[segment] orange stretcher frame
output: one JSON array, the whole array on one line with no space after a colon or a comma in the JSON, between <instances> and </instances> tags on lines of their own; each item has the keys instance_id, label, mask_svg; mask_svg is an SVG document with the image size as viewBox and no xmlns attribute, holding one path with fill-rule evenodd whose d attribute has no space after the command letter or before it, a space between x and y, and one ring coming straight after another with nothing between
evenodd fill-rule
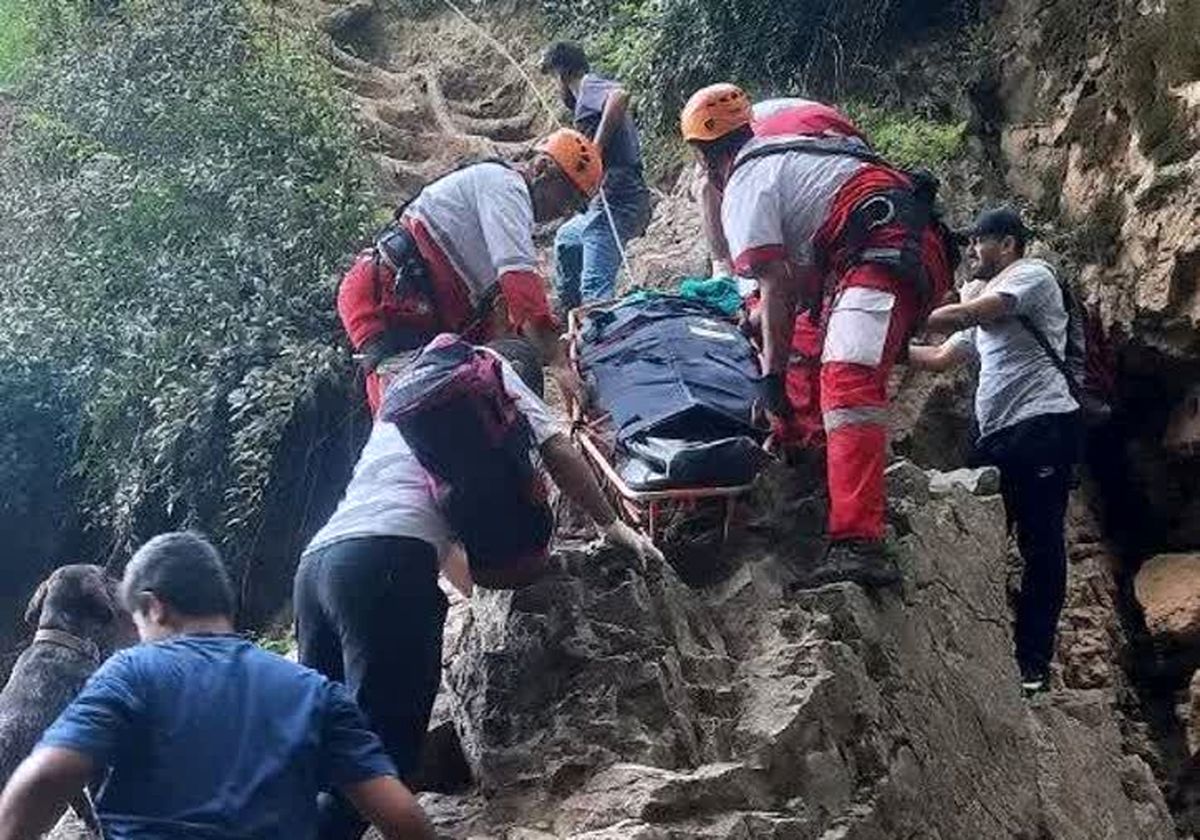
<instances>
[{"instance_id":1,"label":"orange stretcher frame","mask_svg":"<svg viewBox=\"0 0 1200 840\"><path fill-rule=\"evenodd\" d=\"M666 513L694 507L704 500L718 500L724 503L723 540L728 540L735 516L737 501L755 486L755 482L735 486L715 487L696 487L643 491L633 489L624 481L609 460L594 428L596 420L585 417L581 406L571 403L572 434L625 519L632 525L645 529L651 540L657 540L659 523ZM579 364L578 341L583 318L588 312L612 306L612 302L598 302L573 309L568 314L568 330L567 334L570 362L577 375L583 376Z\"/></svg>"}]
</instances>

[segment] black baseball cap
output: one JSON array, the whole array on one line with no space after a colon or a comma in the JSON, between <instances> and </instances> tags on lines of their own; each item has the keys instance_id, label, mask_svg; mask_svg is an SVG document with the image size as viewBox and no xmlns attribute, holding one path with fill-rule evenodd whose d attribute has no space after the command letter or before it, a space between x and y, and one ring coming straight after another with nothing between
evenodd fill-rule
<instances>
[{"instance_id":1,"label":"black baseball cap","mask_svg":"<svg viewBox=\"0 0 1200 840\"><path fill-rule=\"evenodd\" d=\"M962 233L969 237L1000 237L1013 236L1021 245L1025 244L1031 235L1031 231L1026 227L1018 210L1011 206L1006 205L1001 207L986 209L979 214L972 226Z\"/></svg>"}]
</instances>

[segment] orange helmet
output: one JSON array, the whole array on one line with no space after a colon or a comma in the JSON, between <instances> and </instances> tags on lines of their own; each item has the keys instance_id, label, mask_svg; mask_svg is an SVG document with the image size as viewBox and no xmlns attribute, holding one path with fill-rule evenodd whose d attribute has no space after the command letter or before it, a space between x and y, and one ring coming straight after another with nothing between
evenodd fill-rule
<instances>
[{"instance_id":1,"label":"orange helmet","mask_svg":"<svg viewBox=\"0 0 1200 840\"><path fill-rule=\"evenodd\" d=\"M571 183L589 198L596 194L603 178L603 168L600 151L596 145L582 134L572 129L562 128L553 132L538 146L538 150L553 159Z\"/></svg>"},{"instance_id":2,"label":"orange helmet","mask_svg":"<svg viewBox=\"0 0 1200 840\"><path fill-rule=\"evenodd\" d=\"M749 125L752 120L751 102L743 90L731 83L719 83L699 89L690 98L681 112L681 129L684 139L689 142L697 141L706 142L717 140L741 127Z\"/></svg>"}]
</instances>

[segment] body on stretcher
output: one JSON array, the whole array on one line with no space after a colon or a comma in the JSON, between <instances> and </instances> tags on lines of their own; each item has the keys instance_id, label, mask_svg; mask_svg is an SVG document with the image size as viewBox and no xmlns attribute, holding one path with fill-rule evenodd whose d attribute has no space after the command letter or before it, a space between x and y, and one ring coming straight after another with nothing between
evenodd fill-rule
<instances>
[{"instance_id":1,"label":"body on stretcher","mask_svg":"<svg viewBox=\"0 0 1200 840\"><path fill-rule=\"evenodd\" d=\"M569 355L592 400L586 415L576 405L572 409L576 438L605 486L628 520L658 539L664 518L684 515L707 501L724 506L723 535L727 538L737 500L752 488L755 478L770 458L762 447L767 431L754 423L758 356L730 318L702 303L670 295L652 295L590 305L571 311L568 320Z\"/></svg>"}]
</instances>

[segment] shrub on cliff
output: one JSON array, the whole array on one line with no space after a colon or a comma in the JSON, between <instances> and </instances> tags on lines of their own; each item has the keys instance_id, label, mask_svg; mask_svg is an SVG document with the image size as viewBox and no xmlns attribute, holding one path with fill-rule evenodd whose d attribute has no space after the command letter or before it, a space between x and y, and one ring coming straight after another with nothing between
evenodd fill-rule
<instances>
[{"instance_id":1,"label":"shrub on cliff","mask_svg":"<svg viewBox=\"0 0 1200 840\"><path fill-rule=\"evenodd\" d=\"M121 544L139 530L174 525L202 526L243 553L252 550L281 442L297 410L324 380L349 376L337 345L332 276L349 245L369 223L368 195L357 164L351 122L310 46L264 6L238 0L128 0L123 3L1 0L9 9L20 5L30 41L6 49L21 59L9 140L0 146L0 370L36 365L64 421L74 427L54 436L24 437L0 462L0 486L22 485L33 466L67 459L82 477L85 519ZM0 429L21 428L28 406L0 402Z\"/></svg>"}]
</instances>

